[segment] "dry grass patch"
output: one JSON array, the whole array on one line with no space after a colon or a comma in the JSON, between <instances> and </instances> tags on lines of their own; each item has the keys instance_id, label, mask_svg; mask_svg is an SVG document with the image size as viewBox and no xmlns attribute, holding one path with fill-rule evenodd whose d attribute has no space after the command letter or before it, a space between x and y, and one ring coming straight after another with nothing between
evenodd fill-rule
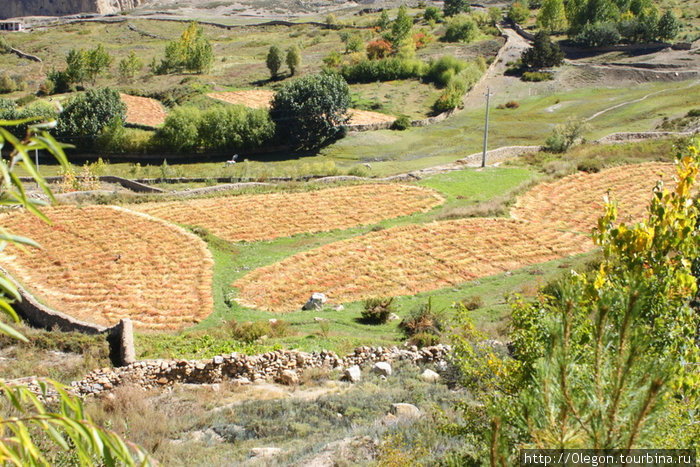
<instances>
[{"instance_id":1,"label":"dry grass patch","mask_svg":"<svg viewBox=\"0 0 700 467\"><path fill-rule=\"evenodd\" d=\"M258 90L250 90L246 91L220 92L206 94L211 98L231 104L243 105L250 108L259 109L269 109L274 95L274 91ZM349 109L350 125L371 124L385 122L392 122L396 120L396 117L380 113L355 109Z\"/></svg>"},{"instance_id":2,"label":"dry grass patch","mask_svg":"<svg viewBox=\"0 0 700 467\"><path fill-rule=\"evenodd\" d=\"M397 227L334 243L290 257L278 263L255 270L234 283L239 290L238 302L245 306L280 312L299 310L313 291L325 293L331 302L338 303L359 300L377 296L391 296L411 294L452 286L471 280L586 251L593 245L585 236L561 232L535 224L505 219L465 219L428 224Z\"/></svg>"},{"instance_id":3,"label":"dry grass patch","mask_svg":"<svg viewBox=\"0 0 700 467\"><path fill-rule=\"evenodd\" d=\"M165 122L167 114L161 103L155 99L133 96L125 94L120 94L121 100L127 105L126 119L126 123L156 128Z\"/></svg>"},{"instance_id":4,"label":"dry grass patch","mask_svg":"<svg viewBox=\"0 0 700 467\"><path fill-rule=\"evenodd\" d=\"M444 202L443 197L431 190L414 186L394 184L372 184L333 188L307 192L233 196L172 202L141 204L133 208L172 222L205 228L212 234L229 241L253 241L266 240L307 232L318 232L349 228L360 225L369 224L421 211L425 212Z\"/></svg>"},{"instance_id":5,"label":"dry grass patch","mask_svg":"<svg viewBox=\"0 0 700 467\"><path fill-rule=\"evenodd\" d=\"M520 197L511 212L513 217L561 229L569 229L577 232L588 233L596 226L597 220L604 210L604 196L609 193L610 198L618 200L622 221L639 221L646 214L651 190L660 178L667 183L671 181L675 171L673 164L663 163L645 163L613 168L592 174L580 172L549 183L540 184Z\"/></svg>"},{"instance_id":6,"label":"dry grass patch","mask_svg":"<svg viewBox=\"0 0 700 467\"><path fill-rule=\"evenodd\" d=\"M178 227L142 214L115 207L99 206L82 207L64 206L44 210L53 223L48 224L25 212L13 212L0 216L0 226L12 232L32 238L42 246L43 250L29 248L27 253L10 246L0 256L0 264L47 305L79 319L107 326L115 324L121 318L130 317L137 328L162 330L179 329L203 319L213 311L211 292L213 261L205 243L197 237Z\"/></svg>"}]
</instances>

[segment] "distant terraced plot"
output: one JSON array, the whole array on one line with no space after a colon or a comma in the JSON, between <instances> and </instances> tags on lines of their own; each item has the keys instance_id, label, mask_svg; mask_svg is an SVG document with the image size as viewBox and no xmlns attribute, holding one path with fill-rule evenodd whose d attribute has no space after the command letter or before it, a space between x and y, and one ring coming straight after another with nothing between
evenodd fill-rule
<instances>
[{"instance_id":1,"label":"distant terraced plot","mask_svg":"<svg viewBox=\"0 0 700 467\"><path fill-rule=\"evenodd\" d=\"M135 209L169 221L181 224L202 227L217 236L229 241L250 241L267 240L300 233L328 231L375 223L385 219L426 211L444 202L444 198L432 190L414 186L394 184L370 184L326 189L307 192L233 196L135 205Z\"/></svg>"},{"instance_id":2,"label":"distant terraced plot","mask_svg":"<svg viewBox=\"0 0 700 467\"><path fill-rule=\"evenodd\" d=\"M269 109L274 95L274 91L258 90L249 90L247 91L237 91L209 93L209 97L232 104L243 105L247 107L258 109L262 108ZM362 125L395 121L396 117L389 115L376 112L354 109L348 109L348 113L350 117L349 125Z\"/></svg>"},{"instance_id":3,"label":"distant terraced plot","mask_svg":"<svg viewBox=\"0 0 700 467\"><path fill-rule=\"evenodd\" d=\"M126 118L126 123L155 128L163 124L165 121L167 114L164 108L160 102L154 99L129 95L125 94L120 94L121 100L127 105Z\"/></svg>"},{"instance_id":4,"label":"distant terraced plot","mask_svg":"<svg viewBox=\"0 0 700 467\"><path fill-rule=\"evenodd\" d=\"M640 221L647 211L653 187L660 178L667 184L671 182L675 173L674 165L667 163L647 163L608 169L595 174L588 174L580 172L549 183L540 184L520 197L511 212L513 217L561 229L565 229L583 233L590 233L604 209L604 195L608 194L619 202L620 221Z\"/></svg>"},{"instance_id":5,"label":"distant terraced plot","mask_svg":"<svg viewBox=\"0 0 700 467\"><path fill-rule=\"evenodd\" d=\"M82 207L64 206L43 210L54 223L48 224L25 212L13 212L0 216L0 226L14 233L32 238L44 249L29 248L26 253L13 246L0 253L0 264L41 301L53 308L81 320L107 326L113 325L121 318L131 317L137 329L170 330L179 329L204 319L213 309L211 290L213 261L205 243L200 239L178 227L142 214L115 207L99 206Z\"/></svg>"},{"instance_id":6,"label":"distant terraced plot","mask_svg":"<svg viewBox=\"0 0 700 467\"><path fill-rule=\"evenodd\" d=\"M639 221L646 211L656 180L662 177L667 183L672 180L673 164L650 163L610 169L596 174L579 173L556 181L539 185L522 196L512 213L520 220L500 219L468 219L398 227L326 245L256 270L236 281L233 286L239 289L238 302L245 306L280 312L298 310L313 292L324 292L334 304L373 297L412 294L452 286L478 278L587 251L594 248L589 233L603 211L605 194L609 191L619 202L621 221Z\"/></svg>"},{"instance_id":7,"label":"distant terraced plot","mask_svg":"<svg viewBox=\"0 0 700 467\"><path fill-rule=\"evenodd\" d=\"M245 306L280 312L297 311L313 292L324 292L332 303L340 303L373 297L412 294L456 285L471 280L586 251L593 246L585 236L543 228L536 224L505 219L464 219L421 225L412 225L393 228L330 244L293 256L282 261L253 271L233 284L240 292L237 301Z\"/></svg>"}]
</instances>

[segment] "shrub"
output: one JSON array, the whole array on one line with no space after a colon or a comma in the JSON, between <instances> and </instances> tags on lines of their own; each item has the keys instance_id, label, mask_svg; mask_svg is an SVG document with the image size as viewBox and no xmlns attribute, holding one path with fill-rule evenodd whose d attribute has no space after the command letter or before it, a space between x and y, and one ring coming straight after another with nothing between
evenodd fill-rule
<instances>
[{"instance_id":1,"label":"shrub","mask_svg":"<svg viewBox=\"0 0 700 467\"><path fill-rule=\"evenodd\" d=\"M349 83L368 83L380 81L388 81L400 79L418 78L422 76L425 65L419 60L402 59L397 57L378 60L366 60L354 65L346 65L340 68L340 75Z\"/></svg>"},{"instance_id":2,"label":"shrub","mask_svg":"<svg viewBox=\"0 0 700 467\"><path fill-rule=\"evenodd\" d=\"M521 81L532 82L540 82L544 81L553 80L554 78L553 73L535 71L533 72L524 72L521 77Z\"/></svg>"},{"instance_id":3,"label":"shrub","mask_svg":"<svg viewBox=\"0 0 700 467\"><path fill-rule=\"evenodd\" d=\"M585 25L580 33L574 37L574 41L578 44L584 47L600 47L614 45L620 41L621 37L619 32L615 24L607 22L608 23L597 23L593 24L589 23Z\"/></svg>"},{"instance_id":4,"label":"shrub","mask_svg":"<svg viewBox=\"0 0 700 467\"><path fill-rule=\"evenodd\" d=\"M405 115L402 115L396 119L393 123L391 129L401 131L408 129L411 125L411 121L409 117Z\"/></svg>"},{"instance_id":5,"label":"shrub","mask_svg":"<svg viewBox=\"0 0 700 467\"><path fill-rule=\"evenodd\" d=\"M509 8L507 14L507 18L516 23L523 23L529 18L530 12L527 6L519 2L514 2Z\"/></svg>"},{"instance_id":6,"label":"shrub","mask_svg":"<svg viewBox=\"0 0 700 467\"><path fill-rule=\"evenodd\" d=\"M590 158L579 161L577 165L577 170L589 173L596 173L601 170L603 165L601 160L596 158Z\"/></svg>"},{"instance_id":7,"label":"shrub","mask_svg":"<svg viewBox=\"0 0 700 467\"><path fill-rule=\"evenodd\" d=\"M432 309L432 301L430 298L427 303L419 305L410 312L400 323L398 327L403 333L405 337L409 338L418 334L431 334L436 336L440 335L444 328L442 317Z\"/></svg>"},{"instance_id":8,"label":"shrub","mask_svg":"<svg viewBox=\"0 0 700 467\"><path fill-rule=\"evenodd\" d=\"M519 108L519 103L516 101L508 101L505 105L506 108L511 109L515 109Z\"/></svg>"},{"instance_id":9,"label":"shrub","mask_svg":"<svg viewBox=\"0 0 700 467\"><path fill-rule=\"evenodd\" d=\"M435 61L431 61L424 75L424 79L434 83L439 86L447 86L452 79L459 73L467 67L467 62L459 60L450 55L446 55Z\"/></svg>"},{"instance_id":10,"label":"shrub","mask_svg":"<svg viewBox=\"0 0 700 467\"><path fill-rule=\"evenodd\" d=\"M475 21L471 17L464 15L460 15L451 19L448 23L444 38L447 42L470 42L474 40L478 33L479 29Z\"/></svg>"},{"instance_id":11,"label":"shrub","mask_svg":"<svg viewBox=\"0 0 700 467\"><path fill-rule=\"evenodd\" d=\"M422 31L417 33L413 34L412 39L415 49L420 49L424 47L435 40L434 36Z\"/></svg>"},{"instance_id":12,"label":"shrub","mask_svg":"<svg viewBox=\"0 0 700 467\"><path fill-rule=\"evenodd\" d=\"M444 0L444 12L445 16L454 16L460 13L470 11L470 3L466 0Z\"/></svg>"},{"instance_id":13,"label":"shrub","mask_svg":"<svg viewBox=\"0 0 700 467\"><path fill-rule=\"evenodd\" d=\"M462 79L452 79L449 84L433 105L433 111L436 113L441 113L456 108L461 105L464 96L468 90L468 86L466 80Z\"/></svg>"},{"instance_id":14,"label":"shrub","mask_svg":"<svg viewBox=\"0 0 700 467\"><path fill-rule=\"evenodd\" d=\"M0 35L0 54L3 54L10 53L12 48L12 45L7 41L3 35Z\"/></svg>"},{"instance_id":15,"label":"shrub","mask_svg":"<svg viewBox=\"0 0 700 467\"><path fill-rule=\"evenodd\" d=\"M226 330L231 333L234 339L248 343L254 342L264 336L272 338L286 337L289 333L290 327L288 322L279 319L271 320L240 323L233 320L226 323Z\"/></svg>"},{"instance_id":16,"label":"shrub","mask_svg":"<svg viewBox=\"0 0 700 467\"><path fill-rule=\"evenodd\" d=\"M414 345L420 348L425 347L433 346L438 344L440 340L440 336L427 332L419 332L409 338L408 343L410 345Z\"/></svg>"},{"instance_id":17,"label":"shrub","mask_svg":"<svg viewBox=\"0 0 700 467\"><path fill-rule=\"evenodd\" d=\"M200 147L199 130L201 118L201 113L197 108L191 107L176 107L168 114L164 123L157 131L156 136L156 142L165 149L177 152L195 151Z\"/></svg>"},{"instance_id":18,"label":"shrub","mask_svg":"<svg viewBox=\"0 0 700 467\"><path fill-rule=\"evenodd\" d=\"M371 298L364 301L364 308L361 313L361 321L367 324L383 324L387 322L391 314L395 312L395 308L393 304L394 297L388 298Z\"/></svg>"},{"instance_id":19,"label":"shrub","mask_svg":"<svg viewBox=\"0 0 700 467\"><path fill-rule=\"evenodd\" d=\"M545 143L545 149L552 152L564 152L582 140L582 133L587 130L587 125L580 121L574 119L570 119L564 124L560 124L556 125L551 135L547 139Z\"/></svg>"},{"instance_id":20,"label":"shrub","mask_svg":"<svg viewBox=\"0 0 700 467\"><path fill-rule=\"evenodd\" d=\"M366 47L366 52L369 59L372 60L381 59L386 57L391 54L392 50L393 50L390 42L384 39L380 39L375 41L369 42Z\"/></svg>"},{"instance_id":21,"label":"shrub","mask_svg":"<svg viewBox=\"0 0 700 467\"><path fill-rule=\"evenodd\" d=\"M436 23L442 22L443 18L442 11L438 7L432 6L428 6L425 10L423 16L424 20L429 22L432 21Z\"/></svg>"},{"instance_id":22,"label":"shrub","mask_svg":"<svg viewBox=\"0 0 700 467\"><path fill-rule=\"evenodd\" d=\"M459 303L467 310L472 311L481 308L483 305L483 300L481 296L476 295L462 300Z\"/></svg>"},{"instance_id":23,"label":"shrub","mask_svg":"<svg viewBox=\"0 0 700 467\"><path fill-rule=\"evenodd\" d=\"M198 127L198 137L205 149L215 151L232 152L257 148L269 143L274 137L275 127L267 111L263 109L249 109L243 106L226 105L213 107L201 114Z\"/></svg>"},{"instance_id":24,"label":"shrub","mask_svg":"<svg viewBox=\"0 0 700 467\"><path fill-rule=\"evenodd\" d=\"M301 53L299 47L294 45L288 49L286 57L286 63L289 69L291 75L295 75L296 71L301 63Z\"/></svg>"}]
</instances>

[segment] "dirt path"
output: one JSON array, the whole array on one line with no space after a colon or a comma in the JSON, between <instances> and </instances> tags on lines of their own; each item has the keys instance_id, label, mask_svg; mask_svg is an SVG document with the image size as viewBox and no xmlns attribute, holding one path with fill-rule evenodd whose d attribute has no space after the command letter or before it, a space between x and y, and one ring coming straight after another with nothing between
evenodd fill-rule
<instances>
[{"instance_id":1,"label":"dirt path","mask_svg":"<svg viewBox=\"0 0 700 467\"><path fill-rule=\"evenodd\" d=\"M507 68L506 63L518 60L524 51L530 46L528 42L518 34L511 28L505 27L503 30L507 37L506 43L498 56L499 61L494 67L489 69L481 80L468 93L463 101L465 108L484 106L485 102L484 97L489 87L492 94L497 95L503 93L514 85L520 84L519 78L503 75Z\"/></svg>"}]
</instances>

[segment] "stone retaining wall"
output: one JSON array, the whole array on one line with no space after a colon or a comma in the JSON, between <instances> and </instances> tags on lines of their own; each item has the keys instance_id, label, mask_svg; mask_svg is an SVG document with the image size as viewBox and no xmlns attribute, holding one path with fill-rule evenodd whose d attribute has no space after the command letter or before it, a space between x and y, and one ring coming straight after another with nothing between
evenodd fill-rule
<instances>
[{"instance_id":1,"label":"stone retaining wall","mask_svg":"<svg viewBox=\"0 0 700 467\"><path fill-rule=\"evenodd\" d=\"M445 344L420 349L416 347L404 348L361 347L342 358L330 351L308 353L295 350L279 350L259 355L249 356L237 353L217 356L203 360L156 360L140 361L121 368L105 368L94 370L82 380L70 383L75 392L82 395L99 394L123 384L132 384L147 389L169 386L175 383L202 384L219 383L227 379L243 384L266 380L276 380L286 369L297 373L312 368L342 369L355 365L361 366L379 361L392 362L402 360L414 363L434 363L440 365L446 365L451 348Z\"/></svg>"}]
</instances>

